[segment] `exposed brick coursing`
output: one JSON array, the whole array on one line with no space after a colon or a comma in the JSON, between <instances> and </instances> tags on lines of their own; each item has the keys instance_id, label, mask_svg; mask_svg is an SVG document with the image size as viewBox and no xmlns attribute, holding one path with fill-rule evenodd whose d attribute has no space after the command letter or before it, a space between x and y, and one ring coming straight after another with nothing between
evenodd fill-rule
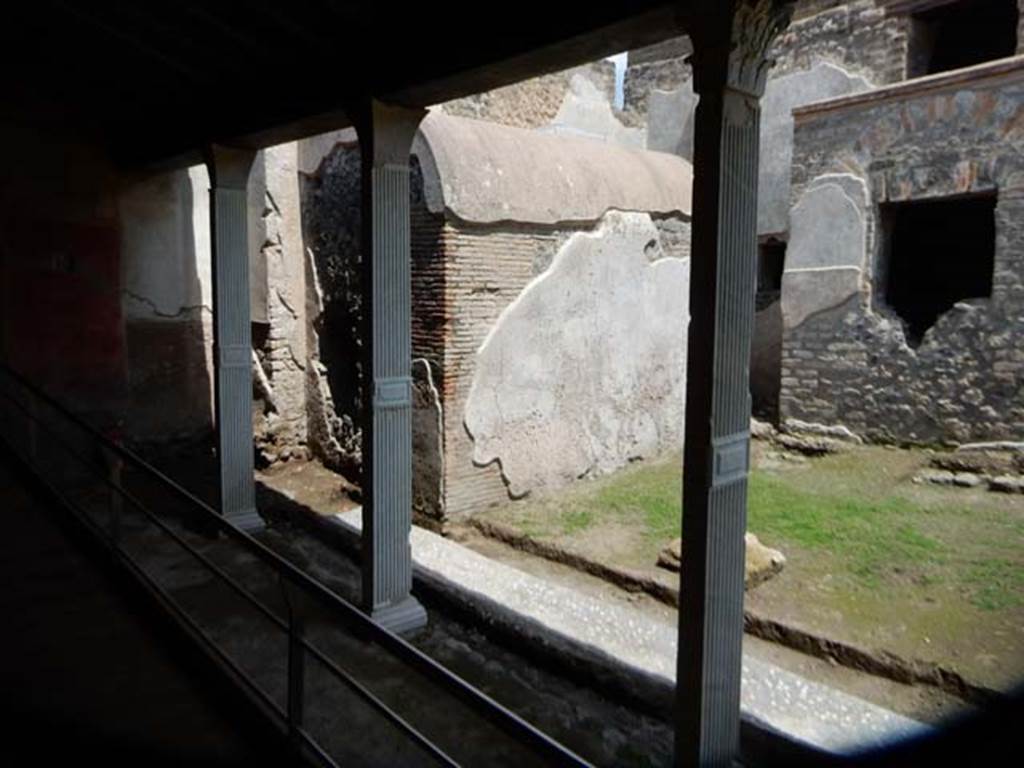
<instances>
[{"instance_id":1,"label":"exposed brick coursing","mask_svg":"<svg viewBox=\"0 0 1024 768\"><path fill-rule=\"evenodd\" d=\"M465 427L463 417L474 374L476 353L503 310L517 297L532 279L546 268L554 254L571 232L541 232L525 228L507 227L497 230L487 227L454 227L446 225L442 233L446 276L448 317L446 328L443 377L439 385L444 403L444 434L446 513L450 516L464 515L509 497L498 466L477 467L473 462L473 442Z\"/></svg>"},{"instance_id":2,"label":"exposed brick coursing","mask_svg":"<svg viewBox=\"0 0 1024 768\"><path fill-rule=\"evenodd\" d=\"M947 78L948 86L906 84L889 98L857 97L831 109L816 108L797 118L793 173L794 202L814 179L826 173L851 173L868 181L867 253L862 293L835 309L815 315L786 333L783 346L781 415L825 423L839 422L875 440L923 443L1021 437L1024 433L1024 64L996 77L986 77L984 71ZM915 350L906 345L901 321L885 304L876 282L881 247L878 223L879 203L992 191L998 192L992 298L970 300L942 315Z\"/></svg>"}]
</instances>

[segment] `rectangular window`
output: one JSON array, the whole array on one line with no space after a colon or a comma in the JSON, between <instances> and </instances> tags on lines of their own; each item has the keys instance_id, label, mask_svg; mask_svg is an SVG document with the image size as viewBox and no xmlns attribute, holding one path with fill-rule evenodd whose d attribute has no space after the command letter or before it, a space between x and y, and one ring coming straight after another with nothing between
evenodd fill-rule
<instances>
[{"instance_id":1,"label":"rectangular window","mask_svg":"<svg viewBox=\"0 0 1024 768\"><path fill-rule=\"evenodd\" d=\"M914 77L962 68L1001 58L1015 55L1017 46L1018 0L958 0L912 14L910 21L908 76Z\"/></svg>"},{"instance_id":2,"label":"rectangular window","mask_svg":"<svg viewBox=\"0 0 1024 768\"><path fill-rule=\"evenodd\" d=\"M758 249L757 308L759 310L779 299L784 268L786 249L786 242L773 238L760 242Z\"/></svg>"},{"instance_id":3,"label":"rectangular window","mask_svg":"<svg viewBox=\"0 0 1024 768\"><path fill-rule=\"evenodd\" d=\"M908 345L916 347L941 314L961 300L991 296L995 246L995 194L924 201L893 203L882 206L882 227L885 239L882 278L886 303L903 319Z\"/></svg>"}]
</instances>

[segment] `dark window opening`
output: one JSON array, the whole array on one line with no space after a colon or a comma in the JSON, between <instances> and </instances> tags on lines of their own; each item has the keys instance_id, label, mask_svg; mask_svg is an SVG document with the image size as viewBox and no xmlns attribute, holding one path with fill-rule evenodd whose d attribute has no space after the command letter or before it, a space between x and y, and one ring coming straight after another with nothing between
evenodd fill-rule
<instances>
[{"instance_id":1,"label":"dark window opening","mask_svg":"<svg viewBox=\"0 0 1024 768\"><path fill-rule=\"evenodd\" d=\"M911 18L911 31L908 68L908 75L912 77L953 70L1016 54L1018 14L1017 0L961 0L915 14Z\"/></svg>"},{"instance_id":2,"label":"dark window opening","mask_svg":"<svg viewBox=\"0 0 1024 768\"><path fill-rule=\"evenodd\" d=\"M782 278L785 263L786 243L774 238L760 242L758 249L757 298L756 305L759 310L780 299Z\"/></svg>"},{"instance_id":3,"label":"dark window opening","mask_svg":"<svg viewBox=\"0 0 1024 768\"><path fill-rule=\"evenodd\" d=\"M780 298L786 251L786 242L775 237L766 237L760 241L758 248L755 314L750 365L750 385L753 413L759 418L778 424L781 377L782 317Z\"/></svg>"},{"instance_id":4,"label":"dark window opening","mask_svg":"<svg viewBox=\"0 0 1024 768\"><path fill-rule=\"evenodd\" d=\"M883 280L886 303L904 320L907 342L912 348L919 345L925 333L941 315L962 299L991 297L995 246L995 195L985 195L930 201L886 204L882 208L882 224L886 237Z\"/></svg>"}]
</instances>

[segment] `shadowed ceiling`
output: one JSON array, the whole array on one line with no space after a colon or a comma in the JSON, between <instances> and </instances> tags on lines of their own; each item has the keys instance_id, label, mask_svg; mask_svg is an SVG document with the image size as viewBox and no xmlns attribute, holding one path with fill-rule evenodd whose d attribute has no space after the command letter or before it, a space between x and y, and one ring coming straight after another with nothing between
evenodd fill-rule
<instances>
[{"instance_id":1,"label":"shadowed ceiling","mask_svg":"<svg viewBox=\"0 0 1024 768\"><path fill-rule=\"evenodd\" d=\"M7 81L5 104L8 119L42 105L55 105L76 130L103 143L125 161L152 161L180 156L211 140L261 146L347 125L346 107L369 95L412 105L426 105L491 88L662 40L680 33L673 3L651 0L581 3L543 3L527 0L507 5L479 2L462 7L448 3L353 2L348 0L291 0L278 2L206 0L81 2L38 0L7 8L0 33Z\"/></svg>"}]
</instances>

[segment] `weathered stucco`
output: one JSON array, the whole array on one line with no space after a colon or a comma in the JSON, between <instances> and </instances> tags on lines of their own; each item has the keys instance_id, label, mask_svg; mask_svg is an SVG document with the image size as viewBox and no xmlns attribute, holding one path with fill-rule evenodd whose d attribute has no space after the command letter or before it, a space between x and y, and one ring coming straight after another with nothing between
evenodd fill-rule
<instances>
[{"instance_id":1,"label":"weathered stucco","mask_svg":"<svg viewBox=\"0 0 1024 768\"><path fill-rule=\"evenodd\" d=\"M209 433L213 422L212 313L208 176L203 166L155 175L125 186L119 197L121 248L121 297L125 326L125 349L129 396L124 431L133 439L145 442L169 442L194 439Z\"/></svg>"},{"instance_id":2,"label":"weathered stucco","mask_svg":"<svg viewBox=\"0 0 1024 768\"><path fill-rule=\"evenodd\" d=\"M791 231L782 289L782 311L785 329L798 326L815 313L840 305L860 290L867 243L866 215L867 189L864 181L850 175L830 175L821 176L809 185L790 215Z\"/></svg>"},{"instance_id":3,"label":"weathered stucco","mask_svg":"<svg viewBox=\"0 0 1024 768\"><path fill-rule=\"evenodd\" d=\"M760 152L758 192L758 234L785 234L789 229L790 183L792 157L793 125L792 110L796 107L825 99L869 89L872 84L862 77L851 74L835 64L824 61L814 63L807 69L770 77L761 103ZM669 91L656 90L649 95L647 128L649 149L676 154L686 159L692 159L694 115L698 100L689 77L676 89Z\"/></svg>"},{"instance_id":4,"label":"weathered stucco","mask_svg":"<svg viewBox=\"0 0 1024 768\"><path fill-rule=\"evenodd\" d=\"M411 255L413 292L412 339L416 381L414 404L414 493L420 518L441 519L471 513L509 497L509 490L496 466L479 467L473 460L475 445L466 430L464 415L476 368L476 353L504 311L532 281L548 269L564 244L578 232L594 233L609 205L635 211L646 205L662 206L643 216L646 228L639 256L647 245L675 258L689 255L689 221L676 210L689 208L689 164L676 157L620 149L631 166L624 178L643 177L644 168L674 169L683 182L673 181L674 194L653 196L641 184L621 184L610 199L595 198L592 187L606 178L606 170L579 159L616 147L575 136L557 136L434 114L413 146ZM322 362L310 367L311 392L310 441L317 455L349 473L358 468L358 404L359 230L359 154L357 145L340 143L304 183L305 235L316 277L322 288L323 307L309 310ZM535 186L513 192L522 220L503 221L503 194L481 182L518 174L523 157L536 157L535 147L557 147L559 162L536 165ZM458 215L444 201L453 194L461 200L473 196L479 222ZM565 183L565 198L557 201L549 190L554 183ZM477 154L473 145L456 141L467 134L490 154ZM556 224L566 210L585 220ZM446 162L436 162L438 146L446 148ZM483 178L477 165L491 163ZM608 285L610 297L624 289ZM684 334L677 315L677 332Z\"/></svg>"},{"instance_id":5,"label":"weathered stucco","mask_svg":"<svg viewBox=\"0 0 1024 768\"><path fill-rule=\"evenodd\" d=\"M538 129L547 132L586 137L643 150L646 145L646 134L642 128L627 127L617 117L605 92L598 88L590 78L577 74L570 79L569 88L557 113L549 124Z\"/></svg>"},{"instance_id":6,"label":"weathered stucco","mask_svg":"<svg viewBox=\"0 0 1024 768\"><path fill-rule=\"evenodd\" d=\"M564 243L547 271L532 282L502 314L479 351L464 422L475 443L474 461L481 465L498 462L511 494L518 496L535 489L554 487L584 476L604 473L679 445L682 433L685 384L685 328L688 315L689 261L662 257L657 231L647 214L612 212L593 233L576 233Z\"/></svg>"},{"instance_id":7,"label":"weathered stucco","mask_svg":"<svg viewBox=\"0 0 1024 768\"><path fill-rule=\"evenodd\" d=\"M444 103L439 107L446 114L530 129L540 128L549 124L556 118L570 89L570 82L578 76L586 78L601 92L610 103L614 96L614 66L610 62L600 61L530 79L511 85Z\"/></svg>"},{"instance_id":8,"label":"weathered stucco","mask_svg":"<svg viewBox=\"0 0 1024 768\"><path fill-rule=\"evenodd\" d=\"M864 250L846 259L864 258L864 289L856 292L845 286L848 298L835 306L815 312L788 313L783 350L781 416L822 423L841 423L867 437L884 441L928 443L1020 438L1024 427L1024 224L1024 57L925 78L797 111L794 157L794 198L802 200L828 176L865 179L867 194ZM888 202L946 198L995 191L995 246L991 297L960 301L939 317L915 348L908 345L902 321L887 303L878 282L884 271L884 235L880 226L880 206ZM826 258L839 238L830 219L827 232L820 233L818 250L808 259ZM783 293L796 285L787 272Z\"/></svg>"},{"instance_id":9,"label":"weathered stucco","mask_svg":"<svg viewBox=\"0 0 1024 768\"><path fill-rule=\"evenodd\" d=\"M648 149L675 154L692 161L693 151L694 119L698 98L693 89L692 78L688 78L675 90L656 90L650 93L648 101L647 129Z\"/></svg>"},{"instance_id":10,"label":"weathered stucco","mask_svg":"<svg viewBox=\"0 0 1024 768\"><path fill-rule=\"evenodd\" d=\"M209 178L204 165L189 169L154 175L125 186L118 201L121 238L121 292L125 324L129 403L125 428L131 438L148 443L167 443L204 437L213 426L212 254L210 236ZM265 462L305 455L307 393L308 337L306 272L297 171L297 145L292 142L258 152L249 178L250 304L253 326L254 438Z\"/></svg>"},{"instance_id":11,"label":"weathered stucco","mask_svg":"<svg viewBox=\"0 0 1024 768\"><path fill-rule=\"evenodd\" d=\"M789 230L790 182L793 148L793 123L792 110L796 107L834 97L869 89L873 85L863 78L853 75L836 65L826 62L817 62L810 69L770 78L762 102L762 119L760 133L762 151L760 155L758 190L758 234L782 233Z\"/></svg>"},{"instance_id":12,"label":"weathered stucco","mask_svg":"<svg viewBox=\"0 0 1024 768\"><path fill-rule=\"evenodd\" d=\"M593 222L610 210L677 212L688 215L690 211L692 172L689 164L676 156L628 148L589 139L535 132L432 112L423 122L413 148L423 170L426 201L430 211L475 224L514 222L550 225L567 222Z\"/></svg>"}]
</instances>

